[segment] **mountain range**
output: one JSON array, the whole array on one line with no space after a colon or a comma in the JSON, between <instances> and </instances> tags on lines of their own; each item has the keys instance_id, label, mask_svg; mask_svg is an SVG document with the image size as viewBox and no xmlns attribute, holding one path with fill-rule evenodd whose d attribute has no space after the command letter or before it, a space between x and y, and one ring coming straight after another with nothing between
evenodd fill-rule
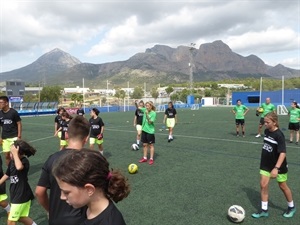
<instances>
[{"instance_id":1,"label":"mountain range","mask_svg":"<svg viewBox=\"0 0 300 225\"><path fill-rule=\"evenodd\" d=\"M300 77L300 70L291 69L280 64L273 67L266 64L258 57L254 55L250 55L245 57L233 52L228 45L219 40L210 43L202 44L198 49L186 46L180 46L173 48L163 45L156 45L152 48L146 49L144 53L138 53L134 55L127 60L100 64L83 63L78 59L59 49L55 49L43 55L31 64L21 68L6 72L0 73L1 81L16 79L24 81L27 83L37 84L41 82L45 85L55 85L74 86L82 84L82 78L85 79L86 86L102 88L106 87L107 80L115 86L125 86L129 81L131 85L155 84L159 83L163 85L189 82L192 71L194 81L205 81L252 77L256 78L261 77L280 78L284 76L287 78Z\"/></svg>"}]
</instances>

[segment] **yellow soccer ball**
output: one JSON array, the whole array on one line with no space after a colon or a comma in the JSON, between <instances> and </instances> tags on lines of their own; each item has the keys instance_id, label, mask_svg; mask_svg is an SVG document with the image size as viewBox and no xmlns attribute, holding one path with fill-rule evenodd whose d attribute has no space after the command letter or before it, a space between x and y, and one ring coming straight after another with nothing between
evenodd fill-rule
<instances>
[{"instance_id":1,"label":"yellow soccer ball","mask_svg":"<svg viewBox=\"0 0 300 225\"><path fill-rule=\"evenodd\" d=\"M259 108L257 111L260 113L263 113L264 111L264 109L263 108Z\"/></svg>"},{"instance_id":2,"label":"yellow soccer ball","mask_svg":"<svg viewBox=\"0 0 300 225\"><path fill-rule=\"evenodd\" d=\"M138 166L137 165L132 163L132 165L131 163L128 167L128 172L131 174L137 173L138 170Z\"/></svg>"}]
</instances>

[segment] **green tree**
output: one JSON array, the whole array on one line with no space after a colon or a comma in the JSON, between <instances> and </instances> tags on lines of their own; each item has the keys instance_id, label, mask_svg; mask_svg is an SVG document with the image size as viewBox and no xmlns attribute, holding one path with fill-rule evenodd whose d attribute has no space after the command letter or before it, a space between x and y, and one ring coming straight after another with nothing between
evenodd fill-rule
<instances>
[{"instance_id":1,"label":"green tree","mask_svg":"<svg viewBox=\"0 0 300 225\"><path fill-rule=\"evenodd\" d=\"M45 86L40 93L40 100L45 102L46 101L59 101L60 98L62 94L61 92L62 88L58 86Z\"/></svg>"},{"instance_id":2,"label":"green tree","mask_svg":"<svg viewBox=\"0 0 300 225\"><path fill-rule=\"evenodd\" d=\"M179 99L179 97L177 93L173 93L175 94L170 95L170 100L174 102L175 101Z\"/></svg>"},{"instance_id":3,"label":"green tree","mask_svg":"<svg viewBox=\"0 0 300 225\"><path fill-rule=\"evenodd\" d=\"M211 97L212 95L212 94L211 90L207 89L204 91L204 96L207 97Z\"/></svg>"},{"instance_id":4,"label":"green tree","mask_svg":"<svg viewBox=\"0 0 300 225\"><path fill-rule=\"evenodd\" d=\"M158 89L154 87L154 88L151 89L151 96L156 100L158 98L159 94L160 93L156 90Z\"/></svg>"},{"instance_id":5,"label":"green tree","mask_svg":"<svg viewBox=\"0 0 300 225\"><path fill-rule=\"evenodd\" d=\"M143 94L143 89L140 87L135 87L133 93L131 94L131 98L136 99L141 99L142 98L144 93Z\"/></svg>"},{"instance_id":6,"label":"green tree","mask_svg":"<svg viewBox=\"0 0 300 225\"><path fill-rule=\"evenodd\" d=\"M37 95L29 94L25 94L23 97L23 101L26 102L37 102L38 100L38 96Z\"/></svg>"},{"instance_id":7,"label":"green tree","mask_svg":"<svg viewBox=\"0 0 300 225\"><path fill-rule=\"evenodd\" d=\"M168 95L170 95L170 92L171 94L174 90L173 87L169 86L165 89L165 90Z\"/></svg>"}]
</instances>

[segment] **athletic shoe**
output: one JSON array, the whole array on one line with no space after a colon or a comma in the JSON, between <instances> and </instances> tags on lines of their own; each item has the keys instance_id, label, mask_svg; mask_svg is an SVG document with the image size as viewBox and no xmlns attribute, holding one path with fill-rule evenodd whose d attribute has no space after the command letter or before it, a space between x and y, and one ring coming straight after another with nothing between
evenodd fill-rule
<instances>
[{"instance_id":1,"label":"athletic shoe","mask_svg":"<svg viewBox=\"0 0 300 225\"><path fill-rule=\"evenodd\" d=\"M152 159L149 160L149 165L152 165L154 162L154 160Z\"/></svg>"},{"instance_id":2,"label":"athletic shoe","mask_svg":"<svg viewBox=\"0 0 300 225\"><path fill-rule=\"evenodd\" d=\"M298 145L298 142L297 142L294 144Z\"/></svg>"},{"instance_id":3,"label":"athletic shoe","mask_svg":"<svg viewBox=\"0 0 300 225\"><path fill-rule=\"evenodd\" d=\"M239 134L238 134L235 136L239 137Z\"/></svg>"},{"instance_id":4,"label":"athletic shoe","mask_svg":"<svg viewBox=\"0 0 300 225\"><path fill-rule=\"evenodd\" d=\"M289 143L293 143L294 142L290 140Z\"/></svg>"},{"instance_id":5,"label":"athletic shoe","mask_svg":"<svg viewBox=\"0 0 300 225\"><path fill-rule=\"evenodd\" d=\"M262 135L258 134L254 137L258 138L261 137L261 136Z\"/></svg>"},{"instance_id":6,"label":"athletic shoe","mask_svg":"<svg viewBox=\"0 0 300 225\"><path fill-rule=\"evenodd\" d=\"M268 211L266 210L261 210L260 212L254 213L252 215L253 218L257 218L268 217L269 215Z\"/></svg>"},{"instance_id":7,"label":"athletic shoe","mask_svg":"<svg viewBox=\"0 0 300 225\"><path fill-rule=\"evenodd\" d=\"M139 163L142 163L147 162L147 159L143 158L139 160Z\"/></svg>"},{"instance_id":8,"label":"athletic shoe","mask_svg":"<svg viewBox=\"0 0 300 225\"><path fill-rule=\"evenodd\" d=\"M171 142L171 140L172 139L168 138L168 142Z\"/></svg>"},{"instance_id":9,"label":"athletic shoe","mask_svg":"<svg viewBox=\"0 0 300 225\"><path fill-rule=\"evenodd\" d=\"M289 218L293 217L296 211L296 208L294 207L288 207L287 211L283 214L283 217L288 218Z\"/></svg>"},{"instance_id":10,"label":"athletic shoe","mask_svg":"<svg viewBox=\"0 0 300 225\"><path fill-rule=\"evenodd\" d=\"M245 135L243 135L243 138L245 138Z\"/></svg>"}]
</instances>

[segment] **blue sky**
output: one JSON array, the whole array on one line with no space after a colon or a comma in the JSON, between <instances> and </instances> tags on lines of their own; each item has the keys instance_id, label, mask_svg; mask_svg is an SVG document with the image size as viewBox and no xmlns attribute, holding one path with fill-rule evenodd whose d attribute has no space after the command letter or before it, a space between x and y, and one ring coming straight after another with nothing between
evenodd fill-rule
<instances>
[{"instance_id":1,"label":"blue sky","mask_svg":"<svg viewBox=\"0 0 300 225\"><path fill-rule=\"evenodd\" d=\"M175 48L181 45L189 46L190 42L196 43L197 49L201 44L221 40L227 44L233 51L241 55L246 56L253 54L259 57L267 64L274 66L280 63L291 68L300 69L300 0L218 0L204 0L200 1L192 0L181 1L167 0L162 1L154 0L123 0L119 1L81 0L74 1L70 0L29 0L0 0L0 45L0 72L5 72L25 66L31 63L43 54L57 47L69 53L83 62L100 63L124 60L139 52L143 52L156 44L167 45Z\"/></svg>"}]
</instances>

